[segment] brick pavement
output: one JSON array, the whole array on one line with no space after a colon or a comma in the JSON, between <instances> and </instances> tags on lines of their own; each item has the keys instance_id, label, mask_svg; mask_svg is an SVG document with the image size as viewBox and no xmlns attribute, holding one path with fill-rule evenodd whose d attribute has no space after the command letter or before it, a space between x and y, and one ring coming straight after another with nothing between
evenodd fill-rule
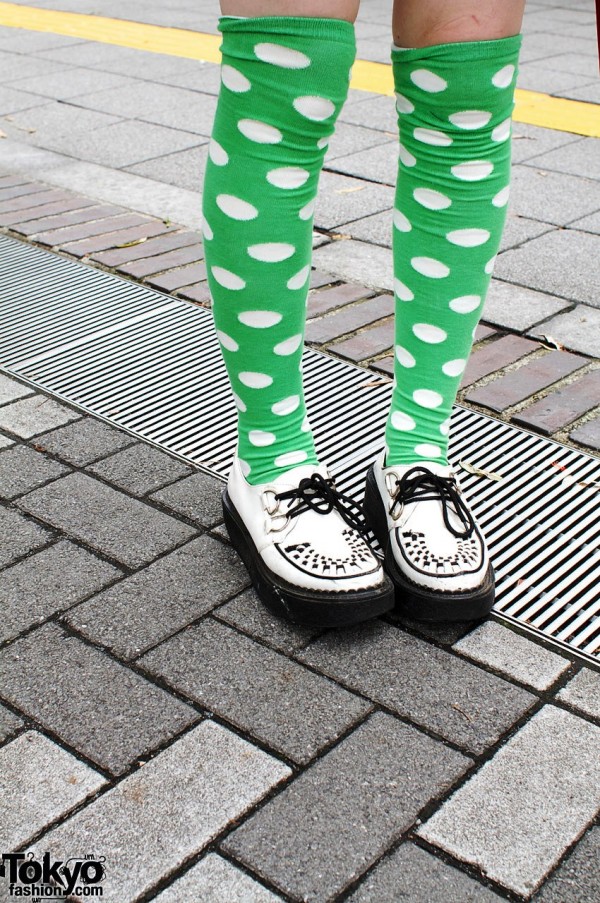
<instances>
[{"instance_id":1,"label":"brick pavement","mask_svg":"<svg viewBox=\"0 0 600 903\"><path fill-rule=\"evenodd\" d=\"M599 674L491 619L483 625L424 625L389 617L363 627L323 634L274 619L259 603L222 526L219 480L9 376L0 376L0 595L4 604L0 651L0 772L7 788L0 797L1 851L22 847L64 858L89 853L106 856L105 900L174 903L300 903L370 903L532 900L536 903L581 903L599 896ZM213 66L68 38L0 29L1 128L9 136L0 143L0 228L3 232L206 307L210 306L196 212L217 80ZM515 128L515 191L502 253L460 396L462 403L584 450L600 451L597 277L597 140L521 125ZM393 118L390 99L352 92L326 159L306 336L314 347L389 376L393 362L392 297L387 283ZM533 89L598 102L589 0L534 0L527 13L521 84ZM167 11L164 4L98 1L95 11L214 32L215 18L188 0ZM359 23L359 57L387 62L389 8L379 0L363 0Z\"/></svg>"}]
</instances>

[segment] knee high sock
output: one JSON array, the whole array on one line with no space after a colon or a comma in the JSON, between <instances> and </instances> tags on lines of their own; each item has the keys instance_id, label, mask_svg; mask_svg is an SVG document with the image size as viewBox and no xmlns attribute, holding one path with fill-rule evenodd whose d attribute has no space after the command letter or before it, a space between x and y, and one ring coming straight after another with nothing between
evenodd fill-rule
<instances>
[{"instance_id":1,"label":"knee high sock","mask_svg":"<svg viewBox=\"0 0 600 903\"><path fill-rule=\"evenodd\" d=\"M254 485L273 479L296 465L319 463L304 403L301 366L312 251L313 209L327 142L348 92L349 71L356 53L354 25L338 19L299 17L261 17L242 19L220 17L218 26L223 35L220 93L212 133L203 190L203 236L215 326L238 412L238 452L247 481Z\"/></svg>"},{"instance_id":2,"label":"knee high sock","mask_svg":"<svg viewBox=\"0 0 600 903\"><path fill-rule=\"evenodd\" d=\"M496 40L439 45L416 49L391 48L400 138L398 176L393 217L393 253L396 316L395 325L394 390L385 432L386 464L410 464L425 460L446 464L450 415L484 303L504 225L510 178L510 125L521 35Z\"/></svg>"}]
</instances>

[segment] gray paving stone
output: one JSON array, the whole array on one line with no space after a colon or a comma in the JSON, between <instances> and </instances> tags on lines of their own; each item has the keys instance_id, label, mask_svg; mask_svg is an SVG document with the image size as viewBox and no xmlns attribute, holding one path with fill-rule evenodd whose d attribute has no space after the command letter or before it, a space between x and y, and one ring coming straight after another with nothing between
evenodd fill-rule
<instances>
[{"instance_id":1,"label":"gray paving stone","mask_svg":"<svg viewBox=\"0 0 600 903\"><path fill-rule=\"evenodd\" d=\"M356 282L372 288L393 290L393 271L391 250L361 241L353 240L343 240L333 242L317 249L313 255L314 265L320 269L350 282Z\"/></svg>"},{"instance_id":2,"label":"gray paving stone","mask_svg":"<svg viewBox=\"0 0 600 903\"><path fill-rule=\"evenodd\" d=\"M516 247L530 240L555 229L554 225L514 214L509 210L506 221L501 243L501 251Z\"/></svg>"},{"instance_id":3,"label":"gray paving stone","mask_svg":"<svg viewBox=\"0 0 600 903\"><path fill-rule=\"evenodd\" d=\"M48 543L52 536L50 532L26 518L17 511L0 506L0 567L4 567L20 557Z\"/></svg>"},{"instance_id":4,"label":"gray paving stone","mask_svg":"<svg viewBox=\"0 0 600 903\"><path fill-rule=\"evenodd\" d=\"M117 117L93 110L82 109L81 107L58 101L49 101L32 94L28 94L38 105L28 104L32 108L15 113L10 122L3 121L3 129L8 136L19 142L46 147L50 141L58 136L78 133L81 140L90 131L117 122Z\"/></svg>"},{"instance_id":5,"label":"gray paving stone","mask_svg":"<svg viewBox=\"0 0 600 903\"><path fill-rule=\"evenodd\" d=\"M600 721L600 673L584 667L558 694L558 699L578 710Z\"/></svg>"},{"instance_id":6,"label":"gray paving stone","mask_svg":"<svg viewBox=\"0 0 600 903\"><path fill-rule=\"evenodd\" d=\"M522 66L519 74L517 87L521 89L576 99L578 91L576 90L589 84L589 76L568 73L527 65Z\"/></svg>"},{"instance_id":7,"label":"gray paving stone","mask_svg":"<svg viewBox=\"0 0 600 903\"><path fill-rule=\"evenodd\" d=\"M446 864L428 852L410 843L404 843L393 853L383 860L348 899L350 903L400 903L452 903L493 903L502 900L497 894L478 883L457 869Z\"/></svg>"},{"instance_id":8,"label":"gray paving stone","mask_svg":"<svg viewBox=\"0 0 600 903\"><path fill-rule=\"evenodd\" d=\"M0 404L2 405L22 397L33 394L33 390L28 386L26 386L0 373Z\"/></svg>"},{"instance_id":9,"label":"gray paving stone","mask_svg":"<svg viewBox=\"0 0 600 903\"><path fill-rule=\"evenodd\" d=\"M197 853L226 827L228 823L237 819L290 773L289 769L278 761L214 722L204 721L139 770L58 827L43 836L36 846L58 858L68 859L73 850L89 847L90 843L104 855L108 866L103 898L111 903L128 903L135 900Z\"/></svg>"},{"instance_id":10,"label":"gray paving stone","mask_svg":"<svg viewBox=\"0 0 600 903\"><path fill-rule=\"evenodd\" d=\"M278 650L285 653L293 653L306 644L313 638L321 633L319 629L299 626L273 615L259 599L254 589L250 588L222 606L215 612L216 616L241 630L247 634L263 641Z\"/></svg>"},{"instance_id":11,"label":"gray paving stone","mask_svg":"<svg viewBox=\"0 0 600 903\"><path fill-rule=\"evenodd\" d=\"M69 472L68 468L27 446L18 444L0 456L0 497L7 499L12 499L45 483Z\"/></svg>"},{"instance_id":12,"label":"gray paving stone","mask_svg":"<svg viewBox=\"0 0 600 903\"><path fill-rule=\"evenodd\" d=\"M382 96L369 94L363 101L344 106L340 114L338 121L362 126L377 131L398 135L397 115L394 98L390 96Z\"/></svg>"},{"instance_id":13,"label":"gray paving stone","mask_svg":"<svg viewBox=\"0 0 600 903\"><path fill-rule=\"evenodd\" d=\"M115 774L120 774L141 757L146 755L199 718L195 710L96 649L67 634L56 624L47 624L0 651L0 665L3 675L3 694L7 700L100 766Z\"/></svg>"},{"instance_id":14,"label":"gray paving stone","mask_svg":"<svg viewBox=\"0 0 600 903\"><path fill-rule=\"evenodd\" d=\"M489 620L454 645L454 649L477 662L488 666L541 691L548 689L571 665L571 661L552 652L520 634L494 621Z\"/></svg>"},{"instance_id":15,"label":"gray paving stone","mask_svg":"<svg viewBox=\"0 0 600 903\"><path fill-rule=\"evenodd\" d=\"M217 621L207 619L166 642L140 659L140 665L149 672L159 676L170 685L254 736L275 750L300 763L307 762L369 710L369 704L292 661L242 635Z\"/></svg>"},{"instance_id":16,"label":"gray paving stone","mask_svg":"<svg viewBox=\"0 0 600 903\"><path fill-rule=\"evenodd\" d=\"M75 45L55 48L40 53L43 58L65 63L74 67L79 66L136 77L143 73L145 80L150 81L166 73L184 72L194 68L193 61L166 54L161 54L95 42L80 42ZM136 7L135 14L139 14L139 7ZM135 19L135 15L130 18Z\"/></svg>"},{"instance_id":17,"label":"gray paving stone","mask_svg":"<svg viewBox=\"0 0 600 903\"><path fill-rule=\"evenodd\" d=\"M503 252L497 259L495 273L498 278L524 285L528 287L600 308L600 300L597 289L597 270L590 262L600 258L600 237L591 234L570 229L564 229L548 233L528 242L523 247Z\"/></svg>"},{"instance_id":18,"label":"gray paving stone","mask_svg":"<svg viewBox=\"0 0 600 903\"><path fill-rule=\"evenodd\" d=\"M3 601L3 617L0 623L0 640L4 641L13 638L26 629L44 620L53 614L66 609L100 589L122 575L117 569L69 542L63 540L25 559L0 573L0 591Z\"/></svg>"},{"instance_id":19,"label":"gray paving stone","mask_svg":"<svg viewBox=\"0 0 600 903\"><path fill-rule=\"evenodd\" d=\"M129 120L108 125L104 128L96 128L84 134L63 133L44 140L44 146L52 150L74 156L78 159L101 164L110 168L119 168L194 146L198 142L192 133L138 120Z\"/></svg>"},{"instance_id":20,"label":"gray paving stone","mask_svg":"<svg viewBox=\"0 0 600 903\"><path fill-rule=\"evenodd\" d=\"M120 658L131 659L160 642L198 618L248 584L248 574L235 551L212 537L205 535L195 539L140 571L100 593L69 612L65 618L73 627L94 641L109 648Z\"/></svg>"},{"instance_id":21,"label":"gray paving stone","mask_svg":"<svg viewBox=\"0 0 600 903\"><path fill-rule=\"evenodd\" d=\"M586 305L579 305L571 311L562 313L546 322L540 328L535 330L553 338L564 345L568 349L595 357L599 357L600 317L600 310Z\"/></svg>"},{"instance_id":22,"label":"gray paving stone","mask_svg":"<svg viewBox=\"0 0 600 903\"><path fill-rule=\"evenodd\" d=\"M165 84L188 89L206 94L219 95L221 80L219 66L215 64L197 60L195 68L184 72L166 73L152 80L159 81ZM583 81L577 83L586 83L587 79ZM573 76L572 78L583 78Z\"/></svg>"},{"instance_id":23,"label":"gray paving stone","mask_svg":"<svg viewBox=\"0 0 600 903\"><path fill-rule=\"evenodd\" d=\"M56 744L38 732L28 731L0 749L0 844L3 852L22 850L28 840L42 829L46 824L67 813L86 798L97 791L105 782L103 777Z\"/></svg>"},{"instance_id":24,"label":"gray paving stone","mask_svg":"<svg viewBox=\"0 0 600 903\"><path fill-rule=\"evenodd\" d=\"M0 46L22 54L32 53L61 47L78 43L80 39L73 37L41 32L34 32L24 29L8 27L0 30Z\"/></svg>"},{"instance_id":25,"label":"gray paving stone","mask_svg":"<svg viewBox=\"0 0 600 903\"><path fill-rule=\"evenodd\" d=\"M225 903L276 903L283 899L274 894L217 854L209 853L181 877L155 898L160 903Z\"/></svg>"},{"instance_id":26,"label":"gray paving stone","mask_svg":"<svg viewBox=\"0 0 600 903\"><path fill-rule=\"evenodd\" d=\"M325 157L325 169L329 168L331 163L338 158L347 156L370 148L374 148L380 144L389 142L390 136L370 128L355 125L338 120L335 127L335 132L329 142ZM395 140L398 134L394 132L393 136Z\"/></svg>"},{"instance_id":27,"label":"gray paving stone","mask_svg":"<svg viewBox=\"0 0 600 903\"><path fill-rule=\"evenodd\" d=\"M18 52L10 53L3 49L0 53L0 78L3 84L8 85L16 90L30 90L19 83L26 78L32 79L47 72L48 78L55 73L64 71L68 68L64 64L38 59L34 56L27 56ZM5 45L3 40L0 45L12 49L11 44Z\"/></svg>"},{"instance_id":28,"label":"gray paving stone","mask_svg":"<svg viewBox=\"0 0 600 903\"><path fill-rule=\"evenodd\" d=\"M52 63L48 60L37 60L38 64L51 67L56 65L56 71L49 70L33 75L28 73L28 77L20 77L11 83L14 88L58 100L64 100L82 94L109 88L115 89L129 83L129 79L123 76L112 73L96 71L84 68L68 68Z\"/></svg>"},{"instance_id":29,"label":"gray paving stone","mask_svg":"<svg viewBox=\"0 0 600 903\"><path fill-rule=\"evenodd\" d=\"M97 463L90 465L87 469L92 473L135 495L144 495L191 473L191 467L176 459L172 456L146 443L137 443L108 457Z\"/></svg>"},{"instance_id":30,"label":"gray paving stone","mask_svg":"<svg viewBox=\"0 0 600 903\"><path fill-rule=\"evenodd\" d=\"M397 177L399 141L395 138L394 140L344 156L340 156L330 162L328 167L336 172L340 172L361 179L367 179L390 186L395 186Z\"/></svg>"},{"instance_id":31,"label":"gray paving stone","mask_svg":"<svg viewBox=\"0 0 600 903\"><path fill-rule=\"evenodd\" d=\"M591 232L596 234L600 234L600 210L598 212L574 221L570 226L570 228L574 228L583 231Z\"/></svg>"},{"instance_id":32,"label":"gray paving stone","mask_svg":"<svg viewBox=\"0 0 600 903\"><path fill-rule=\"evenodd\" d=\"M600 729L567 712L547 705L503 747L418 830L420 835L461 859L479 867L489 877L517 893L527 896L534 891L565 850L581 833L596 813L600 802Z\"/></svg>"},{"instance_id":33,"label":"gray paving stone","mask_svg":"<svg viewBox=\"0 0 600 903\"><path fill-rule=\"evenodd\" d=\"M14 441L4 434L0 433L0 449L7 448L14 445Z\"/></svg>"},{"instance_id":34,"label":"gray paving stone","mask_svg":"<svg viewBox=\"0 0 600 903\"><path fill-rule=\"evenodd\" d=\"M517 720L536 700L531 694L389 624L377 622L342 631L329 632L299 653L299 658L348 686L385 705L407 718L476 753L481 753Z\"/></svg>"},{"instance_id":35,"label":"gray paving stone","mask_svg":"<svg viewBox=\"0 0 600 903\"><path fill-rule=\"evenodd\" d=\"M584 173L587 179L600 179L600 139L594 138L583 138L567 145L535 157L528 161L528 165L544 170L548 170L576 175Z\"/></svg>"},{"instance_id":36,"label":"gray paving stone","mask_svg":"<svg viewBox=\"0 0 600 903\"><path fill-rule=\"evenodd\" d=\"M600 899L600 872L598 865L600 858L600 827L593 827L584 837L565 861L534 898L535 903L585 903L589 901Z\"/></svg>"},{"instance_id":37,"label":"gray paving stone","mask_svg":"<svg viewBox=\"0 0 600 903\"><path fill-rule=\"evenodd\" d=\"M387 715L376 713L325 756L313 765L225 840L223 848L295 899L316 903L330 900L371 865L414 820L424 804L446 790L470 765L470 760Z\"/></svg>"},{"instance_id":38,"label":"gray paving stone","mask_svg":"<svg viewBox=\"0 0 600 903\"><path fill-rule=\"evenodd\" d=\"M208 144L199 144L201 137L196 135L196 141L195 146L173 153L167 153L127 167L127 171L155 180L177 186L183 189L198 192L202 188L208 153Z\"/></svg>"},{"instance_id":39,"label":"gray paving stone","mask_svg":"<svg viewBox=\"0 0 600 903\"><path fill-rule=\"evenodd\" d=\"M152 493L150 498L169 508L176 513L183 515L205 526L211 526L223 520L223 515L221 497L224 486L223 481L204 472L198 471L172 485Z\"/></svg>"},{"instance_id":40,"label":"gray paving stone","mask_svg":"<svg viewBox=\"0 0 600 903\"><path fill-rule=\"evenodd\" d=\"M531 329L536 323L558 314L570 307L569 302L551 295L533 291L522 286L493 279L486 298L482 319L495 325L519 332L524 332ZM546 328L545 323L539 331L544 333Z\"/></svg>"},{"instance_id":41,"label":"gray paving stone","mask_svg":"<svg viewBox=\"0 0 600 903\"><path fill-rule=\"evenodd\" d=\"M321 175L318 195L315 207L314 223L316 227L329 230L334 229L346 223L380 211L393 208L394 189L390 186L367 182L336 173L324 171Z\"/></svg>"},{"instance_id":42,"label":"gray paving stone","mask_svg":"<svg viewBox=\"0 0 600 903\"><path fill-rule=\"evenodd\" d=\"M4 118L9 114L13 115L19 112L24 111L37 106L44 102L41 98L29 93L5 86L0 86L0 109L2 109Z\"/></svg>"},{"instance_id":43,"label":"gray paving stone","mask_svg":"<svg viewBox=\"0 0 600 903\"><path fill-rule=\"evenodd\" d=\"M67 425L46 433L38 439L36 446L57 456L70 464L81 467L131 444L137 441L134 437L122 431L113 428L102 421L93 417L86 416Z\"/></svg>"},{"instance_id":44,"label":"gray paving stone","mask_svg":"<svg viewBox=\"0 0 600 903\"><path fill-rule=\"evenodd\" d=\"M598 187L592 179L555 172L527 165L516 165L512 168L511 191L511 209L514 214L562 226L585 214L595 212L598 208Z\"/></svg>"},{"instance_id":45,"label":"gray paving stone","mask_svg":"<svg viewBox=\"0 0 600 903\"><path fill-rule=\"evenodd\" d=\"M82 415L42 394L36 394L0 408L0 427L5 429L23 438L30 438L35 435L79 418Z\"/></svg>"},{"instance_id":46,"label":"gray paving stone","mask_svg":"<svg viewBox=\"0 0 600 903\"><path fill-rule=\"evenodd\" d=\"M3 743L23 726L23 720L17 715L4 706L0 704L0 743Z\"/></svg>"},{"instance_id":47,"label":"gray paving stone","mask_svg":"<svg viewBox=\"0 0 600 903\"><path fill-rule=\"evenodd\" d=\"M193 528L84 474L73 473L18 499L18 506L132 568L147 564L161 553L171 549L195 533Z\"/></svg>"},{"instance_id":48,"label":"gray paving stone","mask_svg":"<svg viewBox=\"0 0 600 903\"><path fill-rule=\"evenodd\" d=\"M215 96L168 85L153 83L151 91L146 84L138 83L114 91L110 89L78 97L78 104L116 116L155 124L184 132L210 136L217 102Z\"/></svg>"}]
</instances>

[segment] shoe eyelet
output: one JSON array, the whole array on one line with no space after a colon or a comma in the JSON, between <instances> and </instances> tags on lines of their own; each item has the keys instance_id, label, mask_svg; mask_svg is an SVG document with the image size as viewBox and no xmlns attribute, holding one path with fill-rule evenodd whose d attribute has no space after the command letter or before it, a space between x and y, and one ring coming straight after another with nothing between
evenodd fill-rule
<instances>
[{"instance_id":1,"label":"shoe eyelet","mask_svg":"<svg viewBox=\"0 0 600 903\"><path fill-rule=\"evenodd\" d=\"M394 504L393 499L388 508L388 512L394 521L399 520L403 512L404 508L404 501L397 507L395 511L392 511Z\"/></svg>"},{"instance_id":2,"label":"shoe eyelet","mask_svg":"<svg viewBox=\"0 0 600 903\"><path fill-rule=\"evenodd\" d=\"M281 500L277 499L275 491L271 489L264 489L261 496L262 503L267 513L271 516L275 515L279 509ZM270 503L267 497L267 493L271 495L275 504L273 508L271 503Z\"/></svg>"}]
</instances>

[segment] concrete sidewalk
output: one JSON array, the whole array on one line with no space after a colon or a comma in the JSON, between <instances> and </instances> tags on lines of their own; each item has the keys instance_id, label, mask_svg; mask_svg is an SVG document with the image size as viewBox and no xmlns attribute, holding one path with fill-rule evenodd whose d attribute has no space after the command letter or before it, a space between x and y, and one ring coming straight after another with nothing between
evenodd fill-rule
<instances>
[{"instance_id":1,"label":"concrete sidewalk","mask_svg":"<svg viewBox=\"0 0 600 903\"><path fill-rule=\"evenodd\" d=\"M4 603L0 647L0 853L30 849L40 859L102 861L104 900L173 903L274 903L278 901L377 903L462 903L501 900L583 903L600 897L600 674L492 619L483 624L429 627L390 616L351 630L322 632L292 627L271 617L258 601L222 524L219 480L11 376L0 374L0 597ZM199 227L199 190L218 85L218 66L71 38L0 28L0 192L0 227L4 233L205 306L208 300ZM587 451L600 449L598 350L600 343L599 139L516 124L514 196L502 254L461 394L462 403ZM395 127L392 99L353 91L331 143L320 201L306 341L319 349L388 376L393 339L389 221L393 198ZM534 1L527 9L521 87L594 103L599 100L592 2ZM107 2L40 1L36 4L216 33L217 4ZM389 61L389 2L363 0L358 26L359 58ZM0 900L11 900L9 866L0 881Z\"/></svg>"}]
</instances>

